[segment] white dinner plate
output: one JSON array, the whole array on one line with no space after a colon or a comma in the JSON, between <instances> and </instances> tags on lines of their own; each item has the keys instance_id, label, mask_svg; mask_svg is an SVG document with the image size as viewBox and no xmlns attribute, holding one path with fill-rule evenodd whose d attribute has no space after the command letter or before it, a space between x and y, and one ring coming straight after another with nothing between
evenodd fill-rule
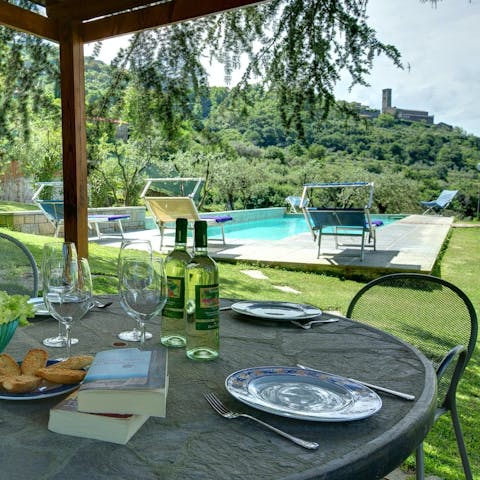
<instances>
[{"instance_id":1,"label":"white dinner plate","mask_svg":"<svg viewBox=\"0 0 480 480\"><path fill-rule=\"evenodd\" d=\"M328 373L295 367L273 366L262 366L240 370L228 376L225 382L226 390L237 399L250 406L273 414L302 420L332 422L337 422L357 420L369 417L378 411L382 405L382 400L375 392L361 384L340 376Z\"/></svg>"},{"instance_id":2,"label":"white dinner plate","mask_svg":"<svg viewBox=\"0 0 480 480\"><path fill-rule=\"evenodd\" d=\"M36 297L28 299L28 303L29 303L33 304L35 311L35 315L38 316L50 316L50 314L44 302L44 301L43 297Z\"/></svg>"},{"instance_id":3,"label":"white dinner plate","mask_svg":"<svg viewBox=\"0 0 480 480\"><path fill-rule=\"evenodd\" d=\"M287 321L313 318L322 314L321 310L310 305L304 304L299 304L287 302L269 301L241 301L232 304L231 309L236 312L241 314L259 318L280 321Z\"/></svg>"},{"instance_id":4,"label":"white dinner plate","mask_svg":"<svg viewBox=\"0 0 480 480\"><path fill-rule=\"evenodd\" d=\"M69 384L57 384L45 381L44 380L38 388L31 392L23 393L9 393L0 388L0 400L4 400L23 401L44 399L61 395L75 390L81 383ZM58 362L58 360L47 360L47 366Z\"/></svg>"}]
</instances>

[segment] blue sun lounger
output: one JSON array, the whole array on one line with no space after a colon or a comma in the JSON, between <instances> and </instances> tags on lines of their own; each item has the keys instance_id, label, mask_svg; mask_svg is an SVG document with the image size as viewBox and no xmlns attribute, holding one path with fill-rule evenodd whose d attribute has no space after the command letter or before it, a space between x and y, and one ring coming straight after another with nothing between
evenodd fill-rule
<instances>
[{"instance_id":1,"label":"blue sun lounger","mask_svg":"<svg viewBox=\"0 0 480 480\"><path fill-rule=\"evenodd\" d=\"M423 216L431 211L437 211L439 212L443 210L448 207L448 206L452 201L458 192L458 190L443 190L435 201L422 201L420 202L422 206L428 208L423 212Z\"/></svg>"},{"instance_id":2,"label":"blue sun lounger","mask_svg":"<svg viewBox=\"0 0 480 480\"><path fill-rule=\"evenodd\" d=\"M64 206L62 200L37 200L36 202L47 218L53 225L55 230L53 235L57 238L60 228L64 221ZM124 239L124 233L122 221L130 218L130 215L126 214L92 214L87 217L89 229L95 229L98 239L102 239L102 234L98 224L115 222L119 231L119 235Z\"/></svg>"},{"instance_id":3,"label":"blue sun lounger","mask_svg":"<svg viewBox=\"0 0 480 480\"><path fill-rule=\"evenodd\" d=\"M367 198L366 205L362 208L325 208L303 207L302 210L314 240L318 242L317 258L320 258L321 248L321 241L324 236L335 236L335 248L344 247L359 247L361 260L363 261L365 248L370 247L376 250L376 230L377 224L372 221L370 215L370 208L372 203L373 197L374 186L373 182L347 182L343 183L315 183L305 184L302 196L302 201L307 198L307 193L313 189L350 188L357 188L364 189ZM339 237L357 237L360 241L356 243L344 243L339 241Z\"/></svg>"},{"instance_id":4,"label":"blue sun lounger","mask_svg":"<svg viewBox=\"0 0 480 480\"><path fill-rule=\"evenodd\" d=\"M376 226L371 221L368 209L361 208L341 209L307 208L312 230L316 236L318 243L317 258L320 258L322 236L334 236L336 248L346 246L360 246L360 256L362 261L364 258L364 251L365 247L371 247L376 251ZM338 237L359 237L361 244L347 244L339 242Z\"/></svg>"},{"instance_id":5,"label":"blue sun lounger","mask_svg":"<svg viewBox=\"0 0 480 480\"><path fill-rule=\"evenodd\" d=\"M62 199L40 199L38 198L43 189L47 187L56 188L63 188L62 182L38 182L39 187L33 196L32 199L36 205L40 208L48 220L54 227L54 236L57 238L61 227L64 222L64 204ZM91 229L95 229L98 239L102 239L102 234L100 231L99 224L115 222L119 231L119 235L124 239L124 233L122 221L130 218L130 215L126 214L92 214L94 213L88 215L88 227Z\"/></svg>"}]
</instances>

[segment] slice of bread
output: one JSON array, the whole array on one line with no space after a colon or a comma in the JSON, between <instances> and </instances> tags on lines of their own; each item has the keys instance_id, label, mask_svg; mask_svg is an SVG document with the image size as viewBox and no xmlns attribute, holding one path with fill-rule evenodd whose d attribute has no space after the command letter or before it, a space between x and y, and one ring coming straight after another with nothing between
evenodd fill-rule
<instances>
[{"instance_id":1,"label":"slice of bread","mask_svg":"<svg viewBox=\"0 0 480 480\"><path fill-rule=\"evenodd\" d=\"M46 380L54 383L63 384L73 384L81 382L84 378L87 373L83 370L77 370L62 368L54 368L51 367L47 368L42 368L37 371L37 375L42 378Z\"/></svg>"},{"instance_id":2,"label":"slice of bread","mask_svg":"<svg viewBox=\"0 0 480 480\"><path fill-rule=\"evenodd\" d=\"M22 374L27 375L35 375L38 370L45 367L48 359L48 351L41 349L30 349L27 353L21 365L21 370Z\"/></svg>"},{"instance_id":3,"label":"slice of bread","mask_svg":"<svg viewBox=\"0 0 480 480\"><path fill-rule=\"evenodd\" d=\"M14 376L22 374L21 369L16 360L12 358L9 354L3 352L0 356L0 375L10 376Z\"/></svg>"},{"instance_id":4,"label":"slice of bread","mask_svg":"<svg viewBox=\"0 0 480 480\"><path fill-rule=\"evenodd\" d=\"M82 369L88 366L92 363L94 357L90 355L80 355L76 356L72 356L67 359L57 363L52 364L47 368L54 369L60 368L63 369L68 369L77 370Z\"/></svg>"},{"instance_id":5,"label":"slice of bread","mask_svg":"<svg viewBox=\"0 0 480 480\"><path fill-rule=\"evenodd\" d=\"M2 386L7 392L12 393L20 393L31 392L37 388L43 380L38 377L31 375L17 375L15 376L9 376L3 377L2 382Z\"/></svg>"}]
</instances>

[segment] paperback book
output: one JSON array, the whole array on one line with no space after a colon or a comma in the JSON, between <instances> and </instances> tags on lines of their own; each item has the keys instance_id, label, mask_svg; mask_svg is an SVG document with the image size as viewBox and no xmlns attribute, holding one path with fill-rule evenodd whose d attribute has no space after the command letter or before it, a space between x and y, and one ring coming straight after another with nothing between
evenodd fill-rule
<instances>
[{"instance_id":1,"label":"paperback book","mask_svg":"<svg viewBox=\"0 0 480 480\"><path fill-rule=\"evenodd\" d=\"M78 392L78 409L83 412L94 413L106 413L131 414L165 417L166 413L166 401L168 389L168 351L164 346L151 351L144 351L134 348L110 350L97 353Z\"/></svg>"},{"instance_id":2,"label":"paperback book","mask_svg":"<svg viewBox=\"0 0 480 480\"><path fill-rule=\"evenodd\" d=\"M98 414L92 414L78 411L77 395L78 391L75 391L57 405L50 410L48 429L57 433L100 440L118 444L126 444L134 434L138 431L148 418L148 416L142 415Z\"/></svg>"}]
</instances>

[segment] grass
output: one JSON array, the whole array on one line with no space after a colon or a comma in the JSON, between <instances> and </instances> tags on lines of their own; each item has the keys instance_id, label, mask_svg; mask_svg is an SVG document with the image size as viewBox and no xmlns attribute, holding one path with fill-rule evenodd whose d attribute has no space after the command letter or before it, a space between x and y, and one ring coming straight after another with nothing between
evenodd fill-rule
<instances>
[{"instance_id":1,"label":"grass","mask_svg":"<svg viewBox=\"0 0 480 480\"><path fill-rule=\"evenodd\" d=\"M357 281L343 279L316 273L293 272L277 268L255 268L250 265L219 263L221 297L244 299L265 299L303 302L312 304L324 309L338 310L345 313L350 300L363 284ZM439 264L436 268L436 274L460 287L471 299L478 313L480 305L480 293L478 271L480 263L480 228L454 228ZM480 375L480 352L477 348L460 384L458 394L458 406L474 478L480 478L480 397L478 382ZM425 444L427 474L434 475L446 480L455 480L463 477L463 472L450 419L444 416L435 425L427 437ZM90 264L94 277L94 286L96 293L115 293L117 289L116 270L117 249L93 244L89 245ZM14 236L26 244L39 263L44 242L52 241L51 237L45 237L1 230ZM265 279L254 279L245 273L246 270L255 270L264 274ZM414 465L412 457L405 464L406 468ZM293 290L289 292L279 289L286 287Z\"/></svg>"},{"instance_id":2,"label":"grass","mask_svg":"<svg viewBox=\"0 0 480 480\"><path fill-rule=\"evenodd\" d=\"M32 204L28 204L10 201L1 201L0 204L0 213L5 213L19 211L24 211L37 210L39 209L37 205Z\"/></svg>"}]
</instances>

